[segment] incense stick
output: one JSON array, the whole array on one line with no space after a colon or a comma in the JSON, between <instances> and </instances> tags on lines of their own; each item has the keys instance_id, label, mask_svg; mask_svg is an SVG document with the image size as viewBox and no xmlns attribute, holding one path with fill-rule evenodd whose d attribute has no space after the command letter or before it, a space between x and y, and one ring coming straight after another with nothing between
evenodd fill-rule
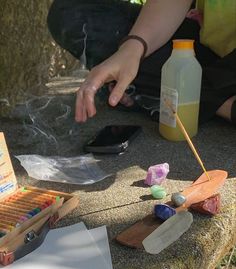
<instances>
[{"instance_id":1,"label":"incense stick","mask_svg":"<svg viewBox=\"0 0 236 269\"><path fill-rule=\"evenodd\" d=\"M165 101L166 105L170 108L173 113L178 124L181 130L189 145L191 149L194 154L194 155L202 168L208 179L211 180L211 179L207 172L199 155L196 150L196 149L193 144L186 130L177 114L177 113L171 106L167 101Z\"/></svg>"}]
</instances>

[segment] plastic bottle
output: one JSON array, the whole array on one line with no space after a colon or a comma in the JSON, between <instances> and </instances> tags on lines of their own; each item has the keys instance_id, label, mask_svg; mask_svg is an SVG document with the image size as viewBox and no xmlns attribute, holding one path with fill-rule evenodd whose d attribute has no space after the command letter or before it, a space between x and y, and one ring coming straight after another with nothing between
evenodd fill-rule
<instances>
[{"instance_id":1,"label":"plastic bottle","mask_svg":"<svg viewBox=\"0 0 236 269\"><path fill-rule=\"evenodd\" d=\"M186 130L189 136L192 137L197 134L198 128L198 121L200 97L201 84L202 68L195 57L194 48L194 40L173 40L173 49L171 55L162 68L161 83L161 98L159 126L159 131L162 136L168 140L177 141L186 140L177 124L173 112L168 105L175 111L176 111Z\"/></svg>"}]
</instances>

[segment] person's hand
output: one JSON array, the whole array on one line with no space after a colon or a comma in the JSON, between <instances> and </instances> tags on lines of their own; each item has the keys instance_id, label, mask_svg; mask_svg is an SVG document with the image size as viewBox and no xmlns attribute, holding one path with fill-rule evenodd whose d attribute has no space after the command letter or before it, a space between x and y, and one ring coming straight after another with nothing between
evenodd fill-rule
<instances>
[{"instance_id":1,"label":"person's hand","mask_svg":"<svg viewBox=\"0 0 236 269\"><path fill-rule=\"evenodd\" d=\"M93 117L96 113L96 109L95 105L94 100L95 95L99 88L103 86L106 82L116 81L116 84L111 93L109 97L109 104L112 106L116 106L121 99L125 91L128 86L133 80L137 74L139 66L141 56L142 56L143 49L137 41L133 40L128 40L130 41L124 43L116 53L106 60L92 69L84 83L81 86L77 93L76 106L75 117L76 121L81 122L85 122L88 117Z\"/></svg>"}]
</instances>

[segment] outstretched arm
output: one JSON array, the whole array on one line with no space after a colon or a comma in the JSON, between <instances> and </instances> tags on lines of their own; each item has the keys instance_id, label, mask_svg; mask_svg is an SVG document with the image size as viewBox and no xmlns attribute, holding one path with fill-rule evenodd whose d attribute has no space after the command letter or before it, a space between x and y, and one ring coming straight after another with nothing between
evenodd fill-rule
<instances>
[{"instance_id":1,"label":"outstretched arm","mask_svg":"<svg viewBox=\"0 0 236 269\"><path fill-rule=\"evenodd\" d=\"M131 83L137 74L141 57L143 53L143 45L137 40L130 39L123 43L116 53L100 64L92 69L88 77L79 90L77 94L76 107L76 120L79 122L85 122L88 117L92 117L96 114L96 110L94 102L94 97L97 91L103 84L114 80L117 82L109 98L109 104L115 106L121 99L127 86ZM183 21L191 5L192 0L147 0L146 4L144 5L136 22L130 32L130 35L136 35L142 37L147 42L148 48L146 56L158 49L168 41Z\"/></svg>"}]
</instances>

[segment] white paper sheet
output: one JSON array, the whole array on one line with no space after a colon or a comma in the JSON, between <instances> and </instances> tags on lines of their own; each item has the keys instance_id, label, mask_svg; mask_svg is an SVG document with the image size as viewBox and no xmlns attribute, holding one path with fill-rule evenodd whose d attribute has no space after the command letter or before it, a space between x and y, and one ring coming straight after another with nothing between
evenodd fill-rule
<instances>
[{"instance_id":1,"label":"white paper sheet","mask_svg":"<svg viewBox=\"0 0 236 269\"><path fill-rule=\"evenodd\" d=\"M106 230L105 226L100 227L89 231L83 223L79 223L74 225L62 228L51 230L46 237L42 245L36 250L10 265L5 268L9 269L75 269L112 269L112 265Z\"/></svg>"},{"instance_id":2,"label":"white paper sheet","mask_svg":"<svg viewBox=\"0 0 236 269\"><path fill-rule=\"evenodd\" d=\"M99 249L102 255L105 259L108 265L108 268L112 269L113 268L109 244L107 233L106 226L102 226L91 230L89 230L89 232L93 238Z\"/></svg>"}]
</instances>

